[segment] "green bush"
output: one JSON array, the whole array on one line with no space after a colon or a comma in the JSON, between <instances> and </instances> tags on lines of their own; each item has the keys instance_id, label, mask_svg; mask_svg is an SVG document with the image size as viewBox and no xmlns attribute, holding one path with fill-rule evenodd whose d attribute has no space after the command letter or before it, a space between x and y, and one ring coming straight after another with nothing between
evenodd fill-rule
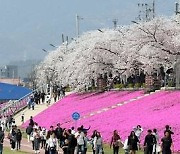
<instances>
[{"instance_id":1,"label":"green bush","mask_svg":"<svg viewBox=\"0 0 180 154\"><path fill-rule=\"evenodd\" d=\"M71 88L69 86L65 88L65 92L70 92L71 90Z\"/></svg>"},{"instance_id":2,"label":"green bush","mask_svg":"<svg viewBox=\"0 0 180 154\"><path fill-rule=\"evenodd\" d=\"M140 83L136 83L134 86L134 88L140 88L141 86L141 84Z\"/></svg>"},{"instance_id":3,"label":"green bush","mask_svg":"<svg viewBox=\"0 0 180 154\"><path fill-rule=\"evenodd\" d=\"M146 88L146 84L144 82L142 85L142 88Z\"/></svg>"},{"instance_id":4,"label":"green bush","mask_svg":"<svg viewBox=\"0 0 180 154\"><path fill-rule=\"evenodd\" d=\"M124 84L115 84L114 87L116 89L121 89L125 87Z\"/></svg>"},{"instance_id":5,"label":"green bush","mask_svg":"<svg viewBox=\"0 0 180 154\"><path fill-rule=\"evenodd\" d=\"M174 87L174 82L173 81L169 81L168 83L168 87Z\"/></svg>"},{"instance_id":6,"label":"green bush","mask_svg":"<svg viewBox=\"0 0 180 154\"><path fill-rule=\"evenodd\" d=\"M127 85L127 88L134 88L134 85L131 83Z\"/></svg>"},{"instance_id":7,"label":"green bush","mask_svg":"<svg viewBox=\"0 0 180 154\"><path fill-rule=\"evenodd\" d=\"M95 86L90 86L92 87L88 87L88 90L92 91L97 89L96 88Z\"/></svg>"}]
</instances>

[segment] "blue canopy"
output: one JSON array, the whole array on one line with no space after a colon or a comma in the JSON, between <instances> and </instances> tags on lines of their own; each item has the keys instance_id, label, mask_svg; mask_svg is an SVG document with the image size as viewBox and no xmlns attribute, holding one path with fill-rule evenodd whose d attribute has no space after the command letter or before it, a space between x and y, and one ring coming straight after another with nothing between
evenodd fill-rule
<instances>
[{"instance_id":1,"label":"blue canopy","mask_svg":"<svg viewBox=\"0 0 180 154\"><path fill-rule=\"evenodd\" d=\"M17 100L21 98L29 93L33 92L32 91L32 90L29 89L21 86L18 86L4 83L0 83L0 100Z\"/></svg>"}]
</instances>

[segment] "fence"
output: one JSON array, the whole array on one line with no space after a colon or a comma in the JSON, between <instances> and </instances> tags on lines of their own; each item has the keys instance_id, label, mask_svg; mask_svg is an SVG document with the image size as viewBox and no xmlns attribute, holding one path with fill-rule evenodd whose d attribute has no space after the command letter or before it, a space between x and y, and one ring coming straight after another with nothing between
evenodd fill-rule
<instances>
[{"instance_id":1,"label":"fence","mask_svg":"<svg viewBox=\"0 0 180 154\"><path fill-rule=\"evenodd\" d=\"M33 92L32 90L32 92L26 95L18 100L14 101L10 100L5 106L0 109L0 115L2 116L13 115L23 109L27 106L28 99L29 97Z\"/></svg>"},{"instance_id":2,"label":"fence","mask_svg":"<svg viewBox=\"0 0 180 154\"><path fill-rule=\"evenodd\" d=\"M44 86L44 85L42 86L37 89L36 89L30 93L29 93L18 100L15 101L11 100L4 106L0 109L0 116L4 116L13 115L25 108L27 107L27 103L29 99L29 96L39 89Z\"/></svg>"}]
</instances>

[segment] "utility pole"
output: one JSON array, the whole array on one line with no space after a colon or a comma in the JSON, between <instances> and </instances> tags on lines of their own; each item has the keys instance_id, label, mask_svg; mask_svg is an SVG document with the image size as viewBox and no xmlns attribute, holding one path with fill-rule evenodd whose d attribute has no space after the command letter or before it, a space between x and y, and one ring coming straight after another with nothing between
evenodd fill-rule
<instances>
[{"instance_id":1,"label":"utility pole","mask_svg":"<svg viewBox=\"0 0 180 154\"><path fill-rule=\"evenodd\" d=\"M153 18L155 18L155 0L153 0L153 9L152 7L153 14Z\"/></svg>"},{"instance_id":2,"label":"utility pole","mask_svg":"<svg viewBox=\"0 0 180 154\"><path fill-rule=\"evenodd\" d=\"M114 29L118 28L117 27L117 24L118 20L116 19L113 20Z\"/></svg>"},{"instance_id":3,"label":"utility pole","mask_svg":"<svg viewBox=\"0 0 180 154\"><path fill-rule=\"evenodd\" d=\"M78 15L76 13L76 36L79 37L79 33L80 29L79 31L80 25L79 26L80 20L83 20L83 18L82 18Z\"/></svg>"},{"instance_id":4,"label":"utility pole","mask_svg":"<svg viewBox=\"0 0 180 154\"><path fill-rule=\"evenodd\" d=\"M177 1L175 4L175 13L177 16L180 12L179 11L179 3Z\"/></svg>"},{"instance_id":5,"label":"utility pole","mask_svg":"<svg viewBox=\"0 0 180 154\"><path fill-rule=\"evenodd\" d=\"M64 34L62 34L62 43L64 43Z\"/></svg>"}]
</instances>

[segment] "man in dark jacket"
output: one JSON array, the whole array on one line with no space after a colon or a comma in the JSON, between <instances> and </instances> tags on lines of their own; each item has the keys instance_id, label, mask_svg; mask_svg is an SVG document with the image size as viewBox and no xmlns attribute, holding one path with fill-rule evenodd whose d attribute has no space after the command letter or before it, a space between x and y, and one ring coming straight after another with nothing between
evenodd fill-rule
<instances>
[{"instance_id":1,"label":"man in dark jacket","mask_svg":"<svg viewBox=\"0 0 180 154\"><path fill-rule=\"evenodd\" d=\"M75 148L77 145L77 140L73 134L71 134L71 129L70 129L67 131L68 135L68 154L74 154Z\"/></svg>"},{"instance_id":2,"label":"man in dark jacket","mask_svg":"<svg viewBox=\"0 0 180 154\"><path fill-rule=\"evenodd\" d=\"M146 153L147 154L152 154L153 150L153 146L155 143L156 139L154 135L152 135L152 130L148 130L148 133L145 138L144 145Z\"/></svg>"},{"instance_id":3,"label":"man in dark jacket","mask_svg":"<svg viewBox=\"0 0 180 154\"><path fill-rule=\"evenodd\" d=\"M30 134L32 133L33 129L32 125L30 123L29 125L26 129L27 137L29 143L30 141Z\"/></svg>"},{"instance_id":4,"label":"man in dark jacket","mask_svg":"<svg viewBox=\"0 0 180 154\"><path fill-rule=\"evenodd\" d=\"M62 145L62 140L63 130L60 126L60 123L58 123L56 129L55 130L55 134L58 140L58 143L61 148Z\"/></svg>"},{"instance_id":5,"label":"man in dark jacket","mask_svg":"<svg viewBox=\"0 0 180 154\"><path fill-rule=\"evenodd\" d=\"M3 146L4 136L4 132L2 131L2 127L0 127L0 154L4 153L3 152Z\"/></svg>"}]
</instances>

